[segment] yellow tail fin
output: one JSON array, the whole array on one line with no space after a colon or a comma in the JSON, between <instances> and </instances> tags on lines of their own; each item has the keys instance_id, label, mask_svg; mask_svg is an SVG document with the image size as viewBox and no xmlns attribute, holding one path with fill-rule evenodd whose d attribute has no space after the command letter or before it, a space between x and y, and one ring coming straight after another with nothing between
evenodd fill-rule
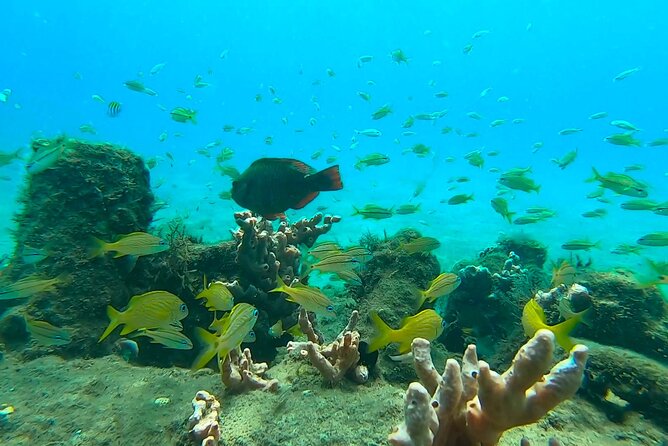
<instances>
[{"instance_id":1,"label":"yellow tail fin","mask_svg":"<svg viewBox=\"0 0 668 446\"><path fill-rule=\"evenodd\" d=\"M213 334L199 327L195 327L195 336L203 348L193 363L192 368L195 371L202 368L207 365L212 358L216 356L218 344L218 338Z\"/></svg>"},{"instance_id":2,"label":"yellow tail fin","mask_svg":"<svg viewBox=\"0 0 668 446\"><path fill-rule=\"evenodd\" d=\"M282 279L278 273L276 277L277 284L275 288L267 292L284 292L284 291L287 287L287 286Z\"/></svg>"},{"instance_id":3,"label":"yellow tail fin","mask_svg":"<svg viewBox=\"0 0 668 446\"><path fill-rule=\"evenodd\" d=\"M575 344L569 336L570 332L581 322L585 312L580 312L573 317L553 326L545 327L554 333L557 344L561 346L565 351L570 351Z\"/></svg>"},{"instance_id":4,"label":"yellow tail fin","mask_svg":"<svg viewBox=\"0 0 668 446\"><path fill-rule=\"evenodd\" d=\"M428 295L427 294L427 290L422 290L416 287L413 287L411 291L413 295L417 298L418 302L418 309L422 307L427 299Z\"/></svg>"},{"instance_id":5,"label":"yellow tail fin","mask_svg":"<svg viewBox=\"0 0 668 446\"><path fill-rule=\"evenodd\" d=\"M100 338L99 337L98 343L105 339L121 322L120 320L121 312L115 309L111 306L107 306L107 314L110 320L110 322L108 326Z\"/></svg>"},{"instance_id":6,"label":"yellow tail fin","mask_svg":"<svg viewBox=\"0 0 668 446\"><path fill-rule=\"evenodd\" d=\"M91 237L90 244L87 254L89 256L86 258L91 259L97 257L103 254L105 250L107 244L106 242L95 237Z\"/></svg>"},{"instance_id":7,"label":"yellow tail fin","mask_svg":"<svg viewBox=\"0 0 668 446\"><path fill-rule=\"evenodd\" d=\"M385 323L375 311L370 312L370 317L376 330L376 334L371 340L368 347L368 352L372 352L384 347L393 342L393 335L395 331Z\"/></svg>"}]
</instances>

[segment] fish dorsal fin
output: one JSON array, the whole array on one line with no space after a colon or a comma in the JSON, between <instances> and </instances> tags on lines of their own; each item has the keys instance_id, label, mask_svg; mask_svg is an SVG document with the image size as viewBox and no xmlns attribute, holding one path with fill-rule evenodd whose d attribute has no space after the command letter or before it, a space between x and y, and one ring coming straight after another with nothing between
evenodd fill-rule
<instances>
[{"instance_id":1,"label":"fish dorsal fin","mask_svg":"<svg viewBox=\"0 0 668 446\"><path fill-rule=\"evenodd\" d=\"M276 164L284 164L288 167L301 173L307 175L315 173L317 169L315 169L301 161L295 159L289 158L261 158L252 163L252 165L259 166L265 165L272 166L276 166Z\"/></svg>"},{"instance_id":2,"label":"fish dorsal fin","mask_svg":"<svg viewBox=\"0 0 668 446\"><path fill-rule=\"evenodd\" d=\"M319 195L319 194L318 190L307 195L300 201L294 206L294 209L301 209L311 202L312 201Z\"/></svg>"},{"instance_id":3,"label":"fish dorsal fin","mask_svg":"<svg viewBox=\"0 0 668 446\"><path fill-rule=\"evenodd\" d=\"M171 294L166 291L156 290L141 294L132 296L127 305L126 308L139 304L142 300L153 299L163 297L167 294Z\"/></svg>"},{"instance_id":4,"label":"fish dorsal fin","mask_svg":"<svg viewBox=\"0 0 668 446\"><path fill-rule=\"evenodd\" d=\"M285 158L283 159L279 159L283 162L285 162L290 165L291 168L297 171L306 175L312 174L318 171L317 170L301 161L294 159Z\"/></svg>"}]
</instances>

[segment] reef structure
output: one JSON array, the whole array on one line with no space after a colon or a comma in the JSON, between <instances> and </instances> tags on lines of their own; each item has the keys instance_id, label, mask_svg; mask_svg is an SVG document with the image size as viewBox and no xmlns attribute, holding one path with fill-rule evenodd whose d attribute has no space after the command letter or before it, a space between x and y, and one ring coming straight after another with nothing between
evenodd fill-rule
<instances>
[{"instance_id":1,"label":"reef structure","mask_svg":"<svg viewBox=\"0 0 668 446\"><path fill-rule=\"evenodd\" d=\"M309 219L304 218L292 224L282 221L277 230L274 230L271 221L257 218L249 211L235 213L234 217L239 229L232 234L238 243L236 261L252 284L264 291L270 290L276 286L276 277L280 275L284 282L290 284L299 274L301 258L300 244L312 247L320 236L330 231L333 224L340 221L340 216L324 216L320 212Z\"/></svg>"},{"instance_id":2,"label":"reef structure","mask_svg":"<svg viewBox=\"0 0 668 446\"><path fill-rule=\"evenodd\" d=\"M502 375L493 372L485 361L478 361L475 345L469 345L464 354L461 366L455 359L448 359L442 376L437 372L431 359L430 344L427 340L418 338L413 341L412 348L415 369L420 381L411 383L405 395L405 421L387 437L393 446L489 446L497 444L503 432L513 427L536 422L559 403L573 396L580 386L588 353L587 347L579 344L573 348L568 358L555 365L548 374L544 375L552 361L554 346L554 336L549 330L539 330L517 353L510 368Z\"/></svg>"},{"instance_id":3,"label":"reef structure","mask_svg":"<svg viewBox=\"0 0 668 446\"><path fill-rule=\"evenodd\" d=\"M220 361L220 366L221 376L223 383L228 390L232 392L239 393L252 390L263 390L273 392L277 392L279 385L278 379L265 379L265 375L269 367L266 363L256 363L253 361L250 349L246 348L241 352L237 349L233 350Z\"/></svg>"},{"instance_id":4,"label":"reef structure","mask_svg":"<svg viewBox=\"0 0 668 446\"><path fill-rule=\"evenodd\" d=\"M360 335L355 329L359 316L357 310L353 311L346 326L332 343L324 344L321 337L316 333L305 309L300 309L299 324L302 331L307 337L308 341L289 341L287 348L288 352L308 359L324 378L325 383L332 385L339 383L345 376L350 376L356 383L365 383L369 377L369 371L365 365L360 363L360 353L359 349Z\"/></svg>"},{"instance_id":5,"label":"reef structure","mask_svg":"<svg viewBox=\"0 0 668 446\"><path fill-rule=\"evenodd\" d=\"M193 443L199 446L218 446L220 438L220 414L221 406L217 399L207 391L202 390L197 392L192 401L193 413L188 420L188 434Z\"/></svg>"}]
</instances>

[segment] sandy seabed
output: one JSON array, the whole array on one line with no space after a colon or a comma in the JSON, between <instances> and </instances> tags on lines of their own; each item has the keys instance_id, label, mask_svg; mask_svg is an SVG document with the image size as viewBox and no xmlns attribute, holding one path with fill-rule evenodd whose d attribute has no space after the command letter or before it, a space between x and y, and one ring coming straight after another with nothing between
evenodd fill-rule
<instances>
[{"instance_id":1,"label":"sandy seabed","mask_svg":"<svg viewBox=\"0 0 668 446\"><path fill-rule=\"evenodd\" d=\"M142 367L129 364L114 356L92 359L64 360L55 356L46 356L24 363L9 355L0 365L0 404L12 405L16 411L0 422L0 444L4 446L58 446L183 445L187 444L186 421L191 412L191 401L196 391L203 389L213 392L222 403L222 445L233 446L362 446L385 445L387 435L402 418L404 389L377 379L361 387L346 382L335 388L323 387L320 376L308 365L288 358L270 369L271 376L281 380L281 389L278 394L255 392L239 395L226 394L217 374L208 369L194 373L187 369ZM631 413L623 424L615 424L584 400L577 398L561 405L535 425L513 429L503 436L500 446L518 445L523 435L532 440L532 445L545 445L550 437L559 438L564 446L627 446L668 444L668 435L641 416ZM156 404L157 398L168 398L168 404Z\"/></svg>"}]
</instances>

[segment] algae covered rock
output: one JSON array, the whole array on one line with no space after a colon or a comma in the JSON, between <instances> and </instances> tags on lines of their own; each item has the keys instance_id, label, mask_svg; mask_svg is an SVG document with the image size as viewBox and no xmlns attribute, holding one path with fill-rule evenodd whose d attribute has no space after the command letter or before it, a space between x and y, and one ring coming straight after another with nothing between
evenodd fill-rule
<instances>
[{"instance_id":1,"label":"algae covered rock","mask_svg":"<svg viewBox=\"0 0 668 446\"><path fill-rule=\"evenodd\" d=\"M33 142L33 151L48 146L60 146L62 155L47 169L28 175L20 199L21 209L16 217L15 250L9 270L3 277L12 282L32 274L44 279L59 277L59 282L55 290L33 295L29 299L1 302L4 306L19 305L18 311L33 319L47 321L56 326L69 329L75 341L59 348L63 354L74 355L95 351L96 339L108 321L105 310L108 303L118 307L126 304L130 296L124 282L126 263L109 258L88 259L92 236L109 241L117 235L147 230L152 220L151 206L154 200L149 183L149 173L141 158L127 150L108 144L92 144L64 137L51 140L41 139ZM43 250L48 257L38 263L28 264L24 259L24 252L28 247Z\"/></svg>"},{"instance_id":2,"label":"algae covered rock","mask_svg":"<svg viewBox=\"0 0 668 446\"><path fill-rule=\"evenodd\" d=\"M577 281L588 289L592 298L591 303L592 307L588 316L589 323L580 327L578 333L584 337L603 344L628 348L668 364L668 307L656 288L639 288L634 280L621 274L592 272L585 275ZM573 311L581 311L585 308L573 307Z\"/></svg>"},{"instance_id":3,"label":"algae covered rock","mask_svg":"<svg viewBox=\"0 0 668 446\"><path fill-rule=\"evenodd\" d=\"M366 318L370 311L377 311L383 320L396 329L405 317L415 314L418 309L418 299L415 293L416 287L424 289L440 272L440 266L435 256L428 253L408 254L399 247L401 243L417 238L421 235L415 230L405 230L400 232L395 236L373 246L371 259L365 264L360 276L362 280L362 286L354 288L355 296L360 314L364 315L359 325L366 328L359 331L366 333L374 333L370 323Z\"/></svg>"},{"instance_id":4,"label":"algae covered rock","mask_svg":"<svg viewBox=\"0 0 668 446\"><path fill-rule=\"evenodd\" d=\"M622 348L606 346L591 342L585 342L590 349L590 358L583 387L582 393L605 411L610 418L618 419L621 411L636 411L664 426L668 426L668 367L663 364L632 351Z\"/></svg>"}]
</instances>

